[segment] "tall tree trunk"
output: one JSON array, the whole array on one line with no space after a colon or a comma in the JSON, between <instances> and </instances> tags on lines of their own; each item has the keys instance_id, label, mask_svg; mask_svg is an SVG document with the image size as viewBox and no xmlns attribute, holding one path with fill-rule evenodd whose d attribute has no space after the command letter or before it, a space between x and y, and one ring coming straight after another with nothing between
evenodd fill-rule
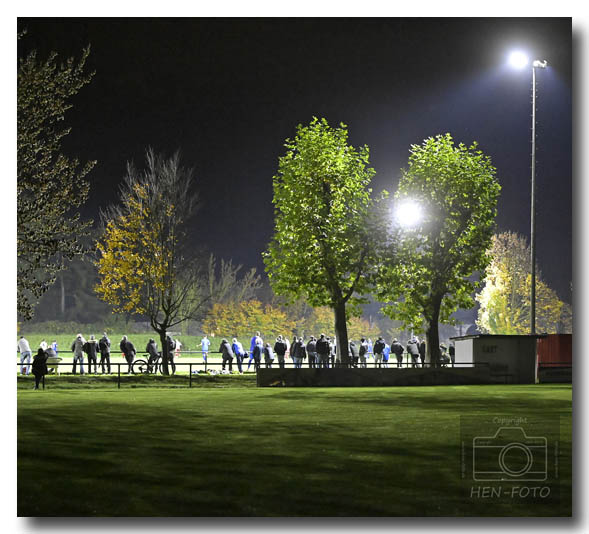
<instances>
[{"instance_id":1,"label":"tall tree trunk","mask_svg":"<svg viewBox=\"0 0 589 534\"><path fill-rule=\"evenodd\" d=\"M440 361L439 336L439 316L442 298L441 296L433 299L432 315L427 319L426 340L426 362L430 364L433 367L437 367Z\"/></svg>"},{"instance_id":2,"label":"tall tree trunk","mask_svg":"<svg viewBox=\"0 0 589 534\"><path fill-rule=\"evenodd\" d=\"M336 354L336 362L345 366L348 366L350 362L349 357L348 335L347 332L346 313L345 302L342 298L334 308L335 323L336 343L337 347Z\"/></svg>"}]
</instances>

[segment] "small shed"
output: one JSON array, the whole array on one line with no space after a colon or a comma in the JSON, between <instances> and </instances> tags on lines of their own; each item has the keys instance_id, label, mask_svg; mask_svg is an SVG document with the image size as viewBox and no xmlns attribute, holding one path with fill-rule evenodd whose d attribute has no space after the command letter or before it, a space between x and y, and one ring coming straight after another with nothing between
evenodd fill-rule
<instances>
[{"instance_id":1,"label":"small shed","mask_svg":"<svg viewBox=\"0 0 589 534\"><path fill-rule=\"evenodd\" d=\"M478 365L488 365L492 380L497 383L531 384L537 382L537 341L546 335L496 335L478 334L451 338L455 343L455 363L461 366Z\"/></svg>"}]
</instances>

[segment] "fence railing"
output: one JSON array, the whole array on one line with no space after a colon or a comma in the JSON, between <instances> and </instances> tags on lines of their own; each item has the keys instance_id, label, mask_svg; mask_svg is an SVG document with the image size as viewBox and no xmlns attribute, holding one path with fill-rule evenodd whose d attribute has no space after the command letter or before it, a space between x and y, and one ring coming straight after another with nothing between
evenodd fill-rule
<instances>
[{"instance_id":1,"label":"fence railing","mask_svg":"<svg viewBox=\"0 0 589 534\"><path fill-rule=\"evenodd\" d=\"M218 357L209 361L208 357L212 354L221 355L219 351L208 351L206 360L199 362L183 362L173 359L168 361L169 376L176 375L176 368L188 368L188 387L192 387L192 379L202 368L204 372L214 371L218 373L224 370L242 369L247 366L246 374L252 366L255 374L259 368L340 368L345 367L359 369L363 368L398 369L437 367L473 367L479 364L467 363L437 363L408 360L404 354L403 362L399 363L395 356L386 361L374 359L371 353L366 359L366 363L356 361L350 364L343 364L335 361L333 357L326 361L310 361L309 356L300 364L296 364L291 357L285 358L284 362L279 362L277 357L269 361L263 358L258 362L251 358L248 351L238 364L236 357L230 362ZM72 368L71 374L115 375L105 369L116 367L117 387L121 388L121 376L161 375L162 357L150 364L148 354L140 354L134 358L133 362L101 362L99 356L90 363L87 358L75 362L62 360L58 362L48 362L47 367L57 373L59 368ZM30 375L32 363L16 361L16 366ZM81 371L85 365L89 368L94 367L95 372L87 371L77 373L73 372L79 366ZM182 351L182 355L191 354L202 356L202 351ZM122 351L113 351L109 354L122 354ZM45 389L45 376L41 382ZM121 374L121 367L125 368Z\"/></svg>"}]
</instances>

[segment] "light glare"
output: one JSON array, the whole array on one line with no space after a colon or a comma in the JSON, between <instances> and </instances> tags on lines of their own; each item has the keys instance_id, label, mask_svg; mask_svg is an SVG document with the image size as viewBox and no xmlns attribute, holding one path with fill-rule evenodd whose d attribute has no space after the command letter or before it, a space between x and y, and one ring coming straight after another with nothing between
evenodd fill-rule
<instances>
[{"instance_id":1,"label":"light glare","mask_svg":"<svg viewBox=\"0 0 589 534\"><path fill-rule=\"evenodd\" d=\"M414 226L420 222L422 218L422 210L420 205L416 202L411 200L407 200L398 205L395 211L395 215L398 222L401 226L406 227Z\"/></svg>"},{"instance_id":2,"label":"light glare","mask_svg":"<svg viewBox=\"0 0 589 534\"><path fill-rule=\"evenodd\" d=\"M528 59L527 55L520 51L515 51L510 54L509 58L509 62L512 67L520 70L524 68L528 63Z\"/></svg>"}]
</instances>

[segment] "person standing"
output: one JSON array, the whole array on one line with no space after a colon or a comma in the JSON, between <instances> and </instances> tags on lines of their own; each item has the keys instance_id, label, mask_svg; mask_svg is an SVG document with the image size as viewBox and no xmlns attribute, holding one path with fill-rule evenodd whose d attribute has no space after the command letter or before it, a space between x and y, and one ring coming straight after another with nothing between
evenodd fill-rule
<instances>
[{"instance_id":1,"label":"person standing","mask_svg":"<svg viewBox=\"0 0 589 534\"><path fill-rule=\"evenodd\" d=\"M367 348L366 358L367 360L371 358L372 357L374 357L373 344L372 340L369 338L368 337L367 343L368 347Z\"/></svg>"},{"instance_id":2,"label":"person standing","mask_svg":"<svg viewBox=\"0 0 589 534\"><path fill-rule=\"evenodd\" d=\"M366 356L368 352L368 344L365 338L361 338L360 342L359 353L359 364L361 368L366 368L367 366L367 361Z\"/></svg>"},{"instance_id":3,"label":"person standing","mask_svg":"<svg viewBox=\"0 0 589 534\"><path fill-rule=\"evenodd\" d=\"M57 357L58 351L58 344L56 340L54 340L51 345L51 346Z\"/></svg>"},{"instance_id":4,"label":"person standing","mask_svg":"<svg viewBox=\"0 0 589 534\"><path fill-rule=\"evenodd\" d=\"M132 364L134 360L136 352L135 348L133 344L125 334L120 343L120 349L124 357L128 364L128 373L130 374L132 371Z\"/></svg>"},{"instance_id":5,"label":"person standing","mask_svg":"<svg viewBox=\"0 0 589 534\"><path fill-rule=\"evenodd\" d=\"M39 383L48 372L47 364L47 360L48 356L45 350L40 347L38 351L33 360L32 367L32 372L35 377L35 382L34 389L37 390L39 389Z\"/></svg>"},{"instance_id":6,"label":"person standing","mask_svg":"<svg viewBox=\"0 0 589 534\"><path fill-rule=\"evenodd\" d=\"M454 367L455 365L455 346L453 342L451 342L448 351L449 351L449 355L451 363L451 366Z\"/></svg>"},{"instance_id":7,"label":"person standing","mask_svg":"<svg viewBox=\"0 0 589 534\"><path fill-rule=\"evenodd\" d=\"M95 374L97 374L97 359L98 345L97 341L93 335L91 335L89 340L84 344L84 350L88 357L88 365L89 369L88 372L92 374L92 363L94 363Z\"/></svg>"},{"instance_id":8,"label":"person standing","mask_svg":"<svg viewBox=\"0 0 589 534\"><path fill-rule=\"evenodd\" d=\"M274 351L277 357L279 366L281 369L285 368L285 357L287 346L281 335L279 335L276 340L274 347Z\"/></svg>"},{"instance_id":9,"label":"person standing","mask_svg":"<svg viewBox=\"0 0 589 534\"><path fill-rule=\"evenodd\" d=\"M182 343L181 344L180 340L176 339L175 342L175 349L174 356L178 361L181 355L181 351Z\"/></svg>"},{"instance_id":10,"label":"person standing","mask_svg":"<svg viewBox=\"0 0 589 534\"><path fill-rule=\"evenodd\" d=\"M391 352L396 355L397 362L397 366L398 368L402 367L403 356L402 356L404 351L403 347L399 341L395 338L392 343L391 346Z\"/></svg>"},{"instance_id":11,"label":"person standing","mask_svg":"<svg viewBox=\"0 0 589 534\"><path fill-rule=\"evenodd\" d=\"M248 370L249 372L250 363L253 361L256 373L260 368L262 355L263 355L263 346L255 343L253 350L250 354L250 359L248 363Z\"/></svg>"},{"instance_id":12,"label":"person standing","mask_svg":"<svg viewBox=\"0 0 589 534\"><path fill-rule=\"evenodd\" d=\"M218 352L222 353L222 368L223 372L228 362L229 372L232 372L232 363L234 354L230 344L227 339L223 338Z\"/></svg>"},{"instance_id":13,"label":"person standing","mask_svg":"<svg viewBox=\"0 0 589 534\"><path fill-rule=\"evenodd\" d=\"M74 354L73 359L73 368L72 373L76 375L76 368L78 361L80 364L80 374L84 374L84 355L83 348L85 343L85 339L83 338L82 334L78 334L75 339L71 346L71 350Z\"/></svg>"},{"instance_id":14,"label":"person standing","mask_svg":"<svg viewBox=\"0 0 589 534\"><path fill-rule=\"evenodd\" d=\"M272 368L272 363L274 359L274 354L272 348L269 343L266 343L263 349L265 364L266 368Z\"/></svg>"},{"instance_id":15,"label":"person standing","mask_svg":"<svg viewBox=\"0 0 589 534\"><path fill-rule=\"evenodd\" d=\"M350 340L349 345L349 350L351 362L351 367L357 368L358 367L359 355L359 351L358 347L353 340Z\"/></svg>"},{"instance_id":16,"label":"person standing","mask_svg":"<svg viewBox=\"0 0 589 534\"><path fill-rule=\"evenodd\" d=\"M242 365L243 360L245 355L245 351L240 341L237 340L237 338L233 338L232 343L232 349L235 356L238 369L240 374L243 374Z\"/></svg>"},{"instance_id":17,"label":"person standing","mask_svg":"<svg viewBox=\"0 0 589 534\"><path fill-rule=\"evenodd\" d=\"M208 362L207 361L207 357L209 349L210 344L210 340L208 338L206 334L205 334L203 338L201 340L201 348L203 360L204 363Z\"/></svg>"},{"instance_id":18,"label":"person standing","mask_svg":"<svg viewBox=\"0 0 589 534\"><path fill-rule=\"evenodd\" d=\"M292 355L295 368L301 368L304 359L306 355L305 345L304 345L302 336L299 339L295 338L296 341L291 346Z\"/></svg>"},{"instance_id":19,"label":"person standing","mask_svg":"<svg viewBox=\"0 0 589 534\"><path fill-rule=\"evenodd\" d=\"M175 351L176 347L176 342L172 339L170 335L166 335L166 340L168 351L167 361L172 369L172 374L175 374L176 366L174 360Z\"/></svg>"},{"instance_id":20,"label":"person standing","mask_svg":"<svg viewBox=\"0 0 589 534\"><path fill-rule=\"evenodd\" d=\"M250 347L250 355L248 363L248 367L247 370L249 371L252 361L254 361L255 368L258 369L260 364L264 345L263 340L260 335L260 332L256 332L256 334L251 338ZM256 367L256 353L259 359ZM256 347L259 347L258 351L256 351Z\"/></svg>"},{"instance_id":21,"label":"person standing","mask_svg":"<svg viewBox=\"0 0 589 534\"><path fill-rule=\"evenodd\" d=\"M308 356L309 368L314 368L318 367L316 348L316 340L314 336L311 336L309 342L307 343L306 350Z\"/></svg>"},{"instance_id":22,"label":"person standing","mask_svg":"<svg viewBox=\"0 0 589 534\"><path fill-rule=\"evenodd\" d=\"M383 352L383 367L388 369L388 365L389 357L391 351L391 347L385 342L385 346Z\"/></svg>"},{"instance_id":23,"label":"person standing","mask_svg":"<svg viewBox=\"0 0 589 534\"><path fill-rule=\"evenodd\" d=\"M426 343L424 338L419 344L419 349L418 347L419 352L419 356L421 361L421 367L425 367L426 347Z\"/></svg>"},{"instance_id":24,"label":"person standing","mask_svg":"<svg viewBox=\"0 0 589 534\"><path fill-rule=\"evenodd\" d=\"M18 349L20 353L20 357L21 369L20 368L21 375L30 375L31 355L31 351L30 346L27 340L22 336L21 336L17 345L17 349ZM26 362L26 367L24 366Z\"/></svg>"},{"instance_id":25,"label":"person standing","mask_svg":"<svg viewBox=\"0 0 589 534\"><path fill-rule=\"evenodd\" d=\"M46 351L48 347L48 345L45 339L43 339L40 344L40 348L44 351Z\"/></svg>"},{"instance_id":26,"label":"person standing","mask_svg":"<svg viewBox=\"0 0 589 534\"><path fill-rule=\"evenodd\" d=\"M110 352L111 342L106 333L104 331L103 336L99 341L98 344L101 356L100 362L102 373L103 375L105 372L105 365L108 370L108 374L112 373L111 372Z\"/></svg>"},{"instance_id":27,"label":"person standing","mask_svg":"<svg viewBox=\"0 0 589 534\"><path fill-rule=\"evenodd\" d=\"M375 367L382 367L383 352L385 347L385 343L382 337L383 336L379 336L373 347L374 353Z\"/></svg>"},{"instance_id":28,"label":"person standing","mask_svg":"<svg viewBox=\"0 0 589 534\"><path fill-rule=\"evenodd\" d=\"M329 368L329 358L331 349L330 344L325 335L322 333L316 343L316 349L319 361L319 368Z\"/></svg>"},{"instance_id":29,"label":"person standing","mask_svg":"<svg viewBox=\"0 0 589 534\"><path fill-rule=\"evenodd\" d=\"M150 338L146 346L145 351L149 354L148 363L147 361L149 371L156 373L157 371L159 359L161 355L157 348L157 344L154 338Z\"/></svg>"},{"instance_id":30,"label":"person standing","mask_svg":"<svg viewBox=\"0 0 589 534\"><path fill-rule=\"evenodd\" d=\"M412 367L415 368L420 367L418 362L419 356L418 339L414 336L409 341L407 345L406 350L408 354L411 358Z\"/></svg>"}]
</instances>

